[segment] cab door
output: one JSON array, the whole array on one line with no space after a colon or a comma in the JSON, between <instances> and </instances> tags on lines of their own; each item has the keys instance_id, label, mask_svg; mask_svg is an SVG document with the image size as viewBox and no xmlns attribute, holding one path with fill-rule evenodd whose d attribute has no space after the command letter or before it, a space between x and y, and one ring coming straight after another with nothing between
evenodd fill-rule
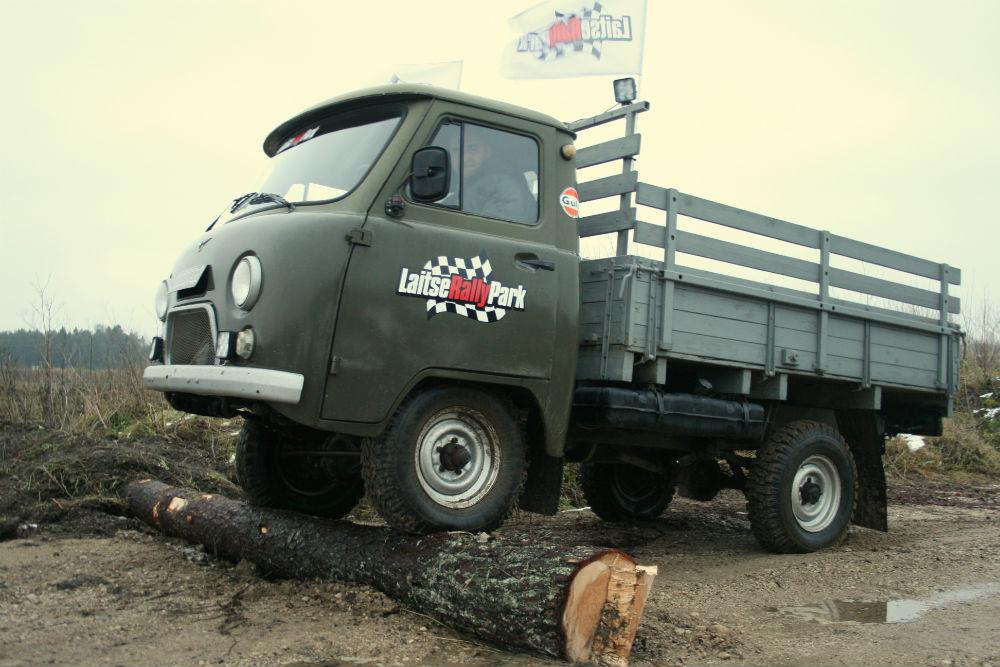
<instances>
[{"instance_id":1,"label":"cab door","mask_svg":"<svg viewBox=\"0 0 1000 667\"><path fill-rule=\"evenodd\" d=\"M543 189L542 150L546 128L535 123L437 100L366 220L363 245L355 245L349 264L333 344L331 373L327 380L323 418L359 422L377 422L386 418L393 403L416 374L429 369L441 374L463 371L545 381L552 373L559 294L559 273L573 274L575 257L556 250L553 241L558 204L539 197ZM406 183L412 152L426 145L441 145L450 155L450 193L435 203L419 203L407 194ZM384 203L395 195L402 195L402 210L388 215Z\"/></svg>"}]
</instances>

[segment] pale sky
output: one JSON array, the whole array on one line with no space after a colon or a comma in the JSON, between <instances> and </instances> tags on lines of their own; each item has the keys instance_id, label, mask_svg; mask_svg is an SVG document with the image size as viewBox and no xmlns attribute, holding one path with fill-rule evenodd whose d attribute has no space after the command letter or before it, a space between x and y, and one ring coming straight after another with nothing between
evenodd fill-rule
<instances>
[{"instance_id":1,"label":"pale sky","mask_svg":"<svg viewBox=\"0 0 1000 667\"><path fill-rule=\"evenodd\" d=\"M356 88L387 82L396 65L464 59L463 90L528 106L566 120L597 114L612 105L611 76L537 81L504 80L498 70L509 17L534 4L531 0L476 2L188 2L4 0L0 62L5 95L0 105L0 122L7 135L0 160L0 330L24 326L33 281L49 282L62 306L60 322L71 327L118 322L148 335L157 329L152 296L177 256L231 199L254 188L267 166L261 143L272 127L311 104ZM1000 230L994 201L1000 189L1000 2L758 0L754 2L649 0L645 58L639 93L653 108L638 121L644 144L638 165L642 180L963 268L965 298L1000 293Z\"/></svg>"}]
</instances>

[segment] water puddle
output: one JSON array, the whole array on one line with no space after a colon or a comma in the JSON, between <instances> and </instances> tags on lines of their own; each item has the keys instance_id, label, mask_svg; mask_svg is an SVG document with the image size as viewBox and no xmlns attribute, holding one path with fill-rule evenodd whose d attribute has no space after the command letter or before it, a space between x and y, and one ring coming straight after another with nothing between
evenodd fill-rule
<instances>
[{"instance_id":1,"label":"water puddle","mask_svg":"<svg viewBox=\"0 0 1000 667\"><path fill-rule=\"evenodd\" d=\"M948 591L939 592L923 598L915 599L898 599L878 601L829 600L814 604L769 609L782 615L798 619L823 623L906 623L914 621L929 611L945 607L952 604L972 601L1000 594L1000 583L986 583Z\"/></svg>"}]
</instances>

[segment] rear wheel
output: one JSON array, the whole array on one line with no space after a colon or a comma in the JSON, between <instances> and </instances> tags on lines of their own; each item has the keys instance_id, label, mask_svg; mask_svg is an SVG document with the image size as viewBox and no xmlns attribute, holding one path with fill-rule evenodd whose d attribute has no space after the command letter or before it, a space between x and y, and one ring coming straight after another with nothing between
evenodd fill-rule
<instances>
[{"instance_id":1,"label":"rear wheel","mask_svg":"<svg viewBox=\"0 0 1000 667\"><path fill-rule=\"evenodd\" d=\"M338 519L349 513L365 495L359 459L351 456L349 451L338 451L337 443L321 436L307 439L255 421L247 420L244 424L237 443L236 462L238 481L251 502L256 505L291 510L323 517Z\"/></svg>"},{"instance_id":2,"label":"rear wheel","mask_svg":"<svg viewBox=\"0 0 1000 667\"><path fill-rule=\"evenodd\" d=\"M782 427L773 433L758 453L750 472L747 487L748 513L754 534L763 547L776 553L809 552L837 544L846 536L854 509L856 470L852 455L842 436L832 427L816 421L796 421Z\"/></svg>"},{"instance_id":3,"label":"rear wheel","mask_svg":"<svg viewBox=\"0 0 1000 667\"><path fill-rule=\"evenodd\" d=\"M363 448L363 473L372 503L390 526L410 532L425 533L443 530L482 531L498 527L513 510L524 483L527 464L527 453L521 425L508 401L479 389L470 387L443 387L429 389L406 400L382 436L365 441Z\"/></svg>"},{"instance_id":4,"label":"rear wheel","mask_svg":"<svg viewBox=\"0 0 1000 667\"><path fill-rule=\"evenodd\" d=\"M666 509L673 497L675 489L674 481L666 476L625 464L599 463L586 463L581 466L581 484L587 503L597 516L606 521L618 521L656 518Z\"/></svg>"}]
</instances>

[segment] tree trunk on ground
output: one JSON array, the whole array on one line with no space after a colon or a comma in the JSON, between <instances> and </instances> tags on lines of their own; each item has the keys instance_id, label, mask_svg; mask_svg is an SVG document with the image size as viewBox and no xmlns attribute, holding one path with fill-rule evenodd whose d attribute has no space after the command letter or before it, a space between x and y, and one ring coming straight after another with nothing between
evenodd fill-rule
<instances>
[{"instance_id":1,"label":"tree trunk on ground","mask_svg":"<svg viewBox=\"0 0 1000 667\"><path fill-rule=\"evenodd\" d=\"M129 484L126 493L131 513L166 534L202 544L215 555L234 561L248 559L273 576L296 578L318 577L372 586L406 606L438 619L447 626L505 646L528 648L575 662L595 661L610 665L625 666L656 569L641 567L621 551L576 547L565 550L535 546L516 546L493 540L482 543L467 534L408 535L384 528L329 521L282 511L257 507L225 498L147 480Z\"/></svg>"}]
</instances>

